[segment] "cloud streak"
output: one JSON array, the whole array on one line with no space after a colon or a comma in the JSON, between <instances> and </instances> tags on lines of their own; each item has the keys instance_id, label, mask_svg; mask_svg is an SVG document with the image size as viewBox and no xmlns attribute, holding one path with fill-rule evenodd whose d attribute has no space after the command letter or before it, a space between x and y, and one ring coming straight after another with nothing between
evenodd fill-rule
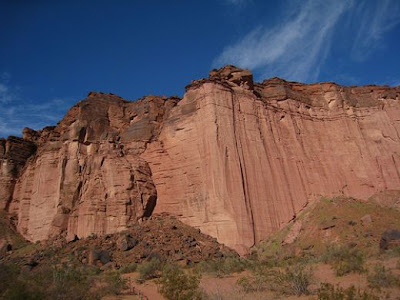
<instances>
[{"instance_id":1,"label":"cloud streak","mask_svg":"<svg viewBox=\"0 0 400 300\"><path fill-rule=\"evenodd\" d=\"M355 20L353 25L359 29L356 35L352 49L352 56L354 60L362 61L372 54L376 49L383 46L382 41L385 33L386 33L400 23L400 2L396 0L379 0L381 1L369 2L367 1L361 2L355 10L352 20Z\"/></svg>"},{"instance_id":2,"label":"cloud streak","mask_svg":"<svg viewBox=\"0 0 400 300\"><path fill-rule=\"evenodd\" d=\"M325 58L328 53L333 28L343 13L352 6L352 1L323 1L310 0L300 3L291 6L282 23L272 28L262 27L257 28L249 33L239 42L224 49L221 55L216 59L215 64L220 65L232 63L255 70L262 69L263 76L272 76L276 74L289 79L303 81L314 80L318 77L320 64Z\"/></svg>"},{"instance_id":3,"label":"cloud streak","mask_svg":"<svg viewBox=\"0 0 400 300\"><path fill-rule=\"evenodd\" d=\"M25 103L21 102L13 104L0 104L0 137L5 137L9 135L20 135L23 128L26 127L30 127L36 129L40 129L46 126L53 125L60 121L70 105L72 99L66 98L64 99L56 98L39 104L31 103Z\"/></svg>"},{"instance_id":4,"label":"cloud streak","mask_svg":"<svg viewBox=\"0 0 400 300\"><path fill-rule=\"evenodd\" d=\"M227 64L232 64L251 69L264 78L274 76L279 76L287 79L307 82L318 80L321 68L329 55L334 41L336 29L341 26L345 26L344 17L352 17L353 22L344 31L346 35L352 35L357 37L348 39L352 41L349 46L355 57L360 58L366 58L375 48L376 42L382 39L383 34L398 24L398 7L400 2L395 2L391 0L378 1L374 2L373 8L368 1L357 2L353 0L309 0L305 1L289 2L285 15L281 16L279 24L271 27L261 26L255 28L234 44L227 46L214 61L214 66L219 66ZM376 14L371 14L374 10Z\"/></svg>"},{"instance_id":5,"label":"cloud streak","mask_svg":"<svg viewBox=\"0 0 400 300\"><path fill-rule=\"evenodd\" d=\"M4 82L0 82L0 137L6 137L10 135L20 135L23 128L28 127L39 129L49 125L56 124L63 116L69 107L72 100L71 98L56 98L38 103L31 101L25 101L20 98L17 93L11 93L12 90L17 90L15 87L3 81Z\"/></svg>"}]
</instances>

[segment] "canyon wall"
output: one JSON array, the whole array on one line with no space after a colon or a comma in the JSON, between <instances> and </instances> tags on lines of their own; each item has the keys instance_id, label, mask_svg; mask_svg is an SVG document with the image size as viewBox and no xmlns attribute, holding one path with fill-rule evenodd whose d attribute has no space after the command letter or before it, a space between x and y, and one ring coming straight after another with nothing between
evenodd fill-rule
<instances>
[{"instance_id":1,"label":"canyon wall","mask_svg":"<svg viewBox=\"0 0 400 300\"><path fill-rule=\"evenodd\" d=\"M198 228L241 253L245 253L253 245L287 224L310 202L322 196L348 196L365 199L381 191L400 189L400 88L383 86L345 87L332 83L302 84L274 78L255 84L249 71L228 66L211 72L209 78L194 81L187 87L184 98L149 96L132 103L112 94L93 93L73 107L56 127L46 128L37 132L25 129L20 148L30 145L29 155L22 156L12 176L7 172L10 160L8 155L0 157L1 168L0 181L0 203L14 221L19 231L30 240L41 240L64 233L67 238L109 233L121 230L154 213L166 212L177 215L183 222Z\"/></svg>"}]
</instances>

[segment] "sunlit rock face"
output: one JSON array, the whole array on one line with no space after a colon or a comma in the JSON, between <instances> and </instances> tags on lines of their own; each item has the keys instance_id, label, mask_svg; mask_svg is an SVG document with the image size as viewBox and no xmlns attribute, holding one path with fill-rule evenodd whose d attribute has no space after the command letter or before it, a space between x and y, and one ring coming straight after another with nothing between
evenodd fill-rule
<instances>
[{"instance_id":1,"label":"sunlit rock face","mask_svg":"<svg viewBox=\"0 0 400 300\"><path fill-rule=\"evenodd\" d=\"M2 171L0 175L0 203L7 211L21 233L30 240L43 240L63 233L69 238L120 231L154 213L166 212L177 215L183 222L198 228L243 254L253 245L284 226L291 220L311 201L323 195L328 197L342 195L365 199L381 191L400 189L400 88L383 86L343 87L333 83L302 84L274 78L255 84L250 71L228 66L211 72L209 78L195 81L188 85L183 99L149 96L134 102L129 102L113 94L90 93L87 98L73 107L56 127L47 128L37 132L26 130L19 144L5 154L5 139L0 143ZM18 162L18 167L9 167L9 157L18 149L29 148Z\"/></svg>"}]
</instances>

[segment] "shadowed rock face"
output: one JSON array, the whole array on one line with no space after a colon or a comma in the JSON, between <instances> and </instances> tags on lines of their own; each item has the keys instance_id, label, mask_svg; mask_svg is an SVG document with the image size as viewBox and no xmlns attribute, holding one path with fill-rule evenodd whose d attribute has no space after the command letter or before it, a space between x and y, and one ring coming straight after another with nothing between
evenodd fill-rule
<instances>
[{"instance_id":1,"label":"shadowed rock face","mask_svg":"<svg viewBox=\"0 0 400 300\"><path fill-rule=\"evenodd\" d=\"M187 87L184 99L149 96L132 103L112 94L90 93L87 98L73 107L56 127L36 132L25 132L23 141L38 148L12 178L18 181L4 193L0 193L0 203L9 203L6 209L15 220L18 230L30 240L40 240L63 233L70 237L117 232L154 212L168 212L176 215L184 222L197 228L244 254L251 246L287 224L309 202L321 195L328 196L342 195L365 199L381 191L400 189L400 108L399 103L400 89L383 86L343 87L333 83L303 84L274 78L255 84L249 71L228 66L210 73L210 78L194 81ZM9 181L2 175L0 183L2 191Z\"/></svg>"}]
</instances>

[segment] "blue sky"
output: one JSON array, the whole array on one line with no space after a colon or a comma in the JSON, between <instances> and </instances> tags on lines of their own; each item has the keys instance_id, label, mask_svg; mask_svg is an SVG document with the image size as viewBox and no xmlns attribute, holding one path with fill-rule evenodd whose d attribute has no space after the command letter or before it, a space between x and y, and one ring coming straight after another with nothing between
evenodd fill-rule
<instances>
[{"instance_id":1,"label":"blue sky","mask_svg":"<svg viewBox=\"0 0 400 300\"><path fill-rule=\"evenodd\" d=\"M191 80L206 77L211 69L226 64L232 64L252 70L257 81L275 76L303 82L334 81L344 85L384 84L400 85L400 1L396 0L288 0L284 1L248 0L203 0L93 1L0 0L0 136L19 135L24 126L39 129L47 125L55 125L72 105L84 98L90 90L115 93L131 101L148 94L171 95L183 95L185 86Z\"/></svg>"}]
</instances>

